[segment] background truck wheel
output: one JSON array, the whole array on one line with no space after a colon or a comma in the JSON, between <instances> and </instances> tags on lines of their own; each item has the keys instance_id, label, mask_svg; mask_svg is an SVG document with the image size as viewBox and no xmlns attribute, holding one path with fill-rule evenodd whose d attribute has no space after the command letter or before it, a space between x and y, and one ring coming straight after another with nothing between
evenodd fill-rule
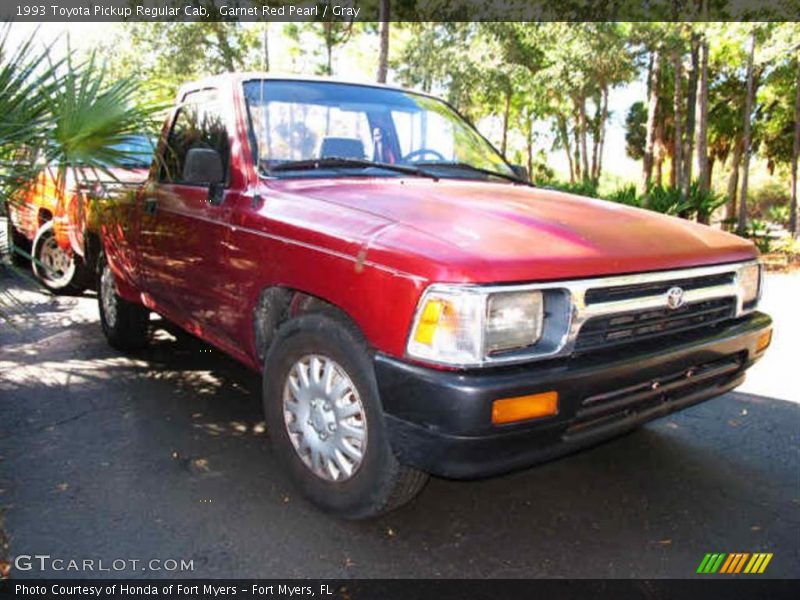
<instances>
[{"instance_id":1,"label":"background truck wheel","mask_svg":"<svg viewBox=\"0 0 800 600\"><path fill-rule=\"evenodd\" d=\"M91 278L81 259L64 251L56 242L52 221L48 221L40 227L34 239L32 253L33 259L33 272L42 284L54 293L69 294L74 294L82 292L91 285Z\"/></svg>"},{"instance_id":2,"label":"background truck wheel","mask_svg":"<svg viewBox=\"0 0 800 600\"><path fill-rule=\"evenodd\" d=\"M322 509L343 518L356 519L373 517L394 509L408 502L420 492L428 478L426 474L399 464L392 451L386 432L373 369L366 344L357 329L344 318L325 314L307 314L291 320L281 326L265 359L263 400L269 436L276 453L294 481L309 499Z\"/></svg>"},{"instance_id":3,"label":"background truck wheel","mask_svg":"<svg viewBox=\"0 0 800 600\"><path fill-rule=\"evenodd\" d=\"M104 334L109 344L114 348L126 352L139 350L147 345L149 329L149 312L145 307L125 300L117 295L113 274L106 262L104 257L100 256L98 260L98 301L101 325Z\"/></svg>"},{"instance_id":4,"label":"background truck wheel","mask_svg":"<svg viewBox=\"0 0 800 600\"><path fill-rule=\"evenodd\" d=\"M31 243L24 235L15 228L9 215L6 219L6 239L10 260L13 265L21 267L27 267L29 262L26 257L12 249L12 244L18 249L30 254L31 247Z\"/></svg>"}]
</instances>

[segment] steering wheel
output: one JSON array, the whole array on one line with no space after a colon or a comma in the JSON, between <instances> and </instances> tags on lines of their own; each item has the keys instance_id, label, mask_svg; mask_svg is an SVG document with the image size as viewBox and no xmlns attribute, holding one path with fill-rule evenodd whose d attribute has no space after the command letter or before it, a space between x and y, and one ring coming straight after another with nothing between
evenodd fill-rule
<instances>
[{"instance_id":1,"label":"steering wheel","mask_svg":"<svg viewBox=\"0 0 800 600\"><path fill-rule=\"evenodd\" d=\"M442 154L435 150L427 148L420 148L410 152L401 158L401 162L413 162L412 158L418 157L423 157L426 155L430 155L434 156L436 160L445 161L445 158Z\"/></svg>"}]
</instances>

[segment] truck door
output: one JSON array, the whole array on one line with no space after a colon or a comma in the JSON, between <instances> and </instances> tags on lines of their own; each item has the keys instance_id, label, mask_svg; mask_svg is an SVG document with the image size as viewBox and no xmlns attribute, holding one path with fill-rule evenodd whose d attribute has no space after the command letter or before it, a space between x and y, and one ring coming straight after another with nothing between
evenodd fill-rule
<instances>
[{"instance_id":1,"label":"truck door","mask_svg":"<svg viewBox=\"0 0 800 600\"><path fill-rule=\"evenodd\" d=\"M187 320L211 333L217 329L215 296L224 276L229 230L230 208L226 200L229 194L225 182L212 192L208 184L195 184L184 179L187 153L194 148L212 149L219 153L226 182L230 160L229 126L224 119L215 90L202 90L187 95L182 104L176 111L166 141L159 150L161 164L157 179L142 196L140 246L146 291L165 312L179 321Z\"/></svg>"}]
</instances>

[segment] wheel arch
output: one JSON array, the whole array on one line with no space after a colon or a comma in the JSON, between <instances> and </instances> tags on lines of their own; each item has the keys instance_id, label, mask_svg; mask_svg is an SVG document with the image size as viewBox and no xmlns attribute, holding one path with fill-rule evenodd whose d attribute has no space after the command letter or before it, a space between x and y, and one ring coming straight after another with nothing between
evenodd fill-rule
<instances>
[{"instance_id":1,"label":"wheel arch","mask_svg":"<svg viewBox=\"0 0 800 600\"><path fill-rule=\"evenodd\" d=\"M53 212L46 208L40 208L37 213L37 229L41 227L48 222L53 220Z\"/></svg>"},{"instance_id":2,"label":"wheel arch","mask_svg":"<svg viewBox=\"0 0 800 600\"><path fill-rule=\"evenodd\" d=\"M274 340L277 329L285 322L300 315L312 313L324 313L345 320L350 324L366 339L355 318L340 306L329 300L314 294L292 287L281 285L272 285L262 288L253 307L251 315L251 322L254 350L259 361L263 362Z\"/></svg>"}]
</instances>

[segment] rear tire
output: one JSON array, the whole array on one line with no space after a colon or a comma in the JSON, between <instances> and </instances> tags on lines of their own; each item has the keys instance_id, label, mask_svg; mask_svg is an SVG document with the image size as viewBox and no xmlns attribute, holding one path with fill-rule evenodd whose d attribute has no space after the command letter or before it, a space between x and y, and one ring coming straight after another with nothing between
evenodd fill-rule
<instances>
[{"instance_id":1,"label":"rear tire","mask_svg":"<svg viewBox=\"0 0 800 600\"><path fill-rule=\"evenodd\" d=\"M120 297L117 293L113 274L103 255L98 258L98 279L97 290L101 327L110 346L125 353L139 350L147 346L149 335L149 312L144 306L130 302Z\"/></svg>"},{"instance_id":2,"label":"rear tire","mask_svg":"<svg viewBox=\"0 0 800 600\"><path fill-rule=\"evenodd\" d=\"M79 294L91 286L91 275L81 259L74 254L69 254L59 247L56 241L54 230L53 221L51 220L42 225L34 238L32 254L33 258L33 271L39 281L52 292L58 294Z\"/></svg>"},{"instance_id":3,"label":"rear tire","mask_svg":"<svg viewBox=\"0 0 800 600\"><path fill-rule=\"evenodd\" d=\"M425 485L429 475L398 463L390 446L368 349L358 329L342 316L311 313L288 321L279 328L265 360L263 394L267 431L276 454L294 482L311 501L325 511L346 519L361 519L374 517L397 508L413 499Z\"/></svg>"}]
</instances>

